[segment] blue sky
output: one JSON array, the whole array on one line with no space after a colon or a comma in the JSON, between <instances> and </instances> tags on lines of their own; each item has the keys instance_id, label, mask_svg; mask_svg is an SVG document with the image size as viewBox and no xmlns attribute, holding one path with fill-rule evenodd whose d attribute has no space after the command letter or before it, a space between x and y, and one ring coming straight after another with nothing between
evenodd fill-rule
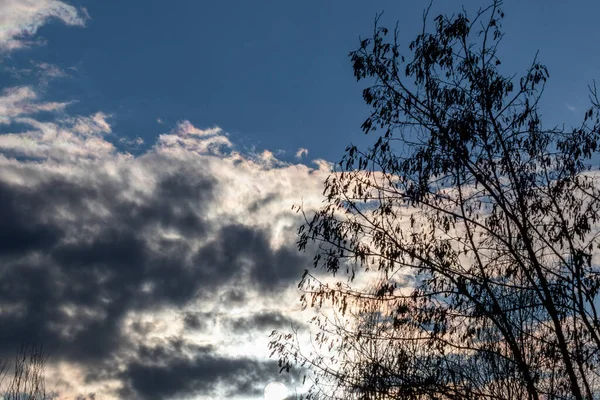
<instances>
[{"instance_id":1,"label":"blue sky","mask_svg":"<svg viewBox=\"0 0 600 400\"><path fill-rule=\"evenodd\" d=\"M375 13L385 10L383 21L391 26L397 19L405 40L411 39L419 29L424 2L380 1L312 1L304 2L270 1L179 1L172 3L156 0L137 2L79 0L70 4L86 8L90 17L85 28L73 28L56 21L43 26L38 33L48 44L12 54L5 64L25 68L32 58L56 65L65 70L73 66L68 78L51 82L44 94L49 98L78 101L69 108L72 112L89 113L99 110L112 115L113 130L119 135L141 137L150 143L165 128L156 122L158 117L170 127L184 118L201 127L219 125L233 136L239 146L286 151L289 157L300 147L307 148L313 157L337 160L347 143L361 141L360 124L368 111L359 95L363 85L355 82L347 55L358 43L358 37L368 35ZM586 106L586 87L599 73L600 55L594 18L600 6L592 1L569 3L536 0L521 3L507 2L504 8L508 16L505 22L504 65L508 74L522 71L539 48L541 60L550 68L551 78L545 98L545 113L549 122L571 120ZM459 2L434 6L432 13L455 11ZM5 86L24 82L4 76L1 83ZM483 3L472 0L464 5L470 10Z\"/></svg>"},{"instance_id":2,"label":"blue sky","mask_svg":"<svg viewBox=\"0 0 600 400\"><path fill-rule=\"evenodd\" d=\"M261 400L264 385L278 379L291 388L302 386L300 373L279 376L276 361L268 359L268 334L274 329L305 328L308 315L299 311L297 283L304 269L311 266L312 254L296 252L295 235L300 217L289 209L301 201L308 210L321 206L322 183L348 143L363 145L371 141L359 129L369 110L360 98L365 82L355 83L347 54L371 31L375 14L385 10L381 23L391 26L397 21L405 44L421 30L421 14L427 2L389 1L226 1L0 0L0 227L0 327L0 356L8 356L24 340L51 348L47 379L64 394L60 399L124 398L137 400L237 398L243 400ZM551 75L542 104L542 117L547 124L576 124L587 108L587 85L600 75L600 46L596 30L600 4L594 1L566 2L534 0L506 2L505 37L500 52L505 74L523 72L539 49L539 59L547 65ZM460 2L436 2L431 14L458 12ZM465 0L465 8L475 11L482 2Z\"/></svg>"}]
</instances>

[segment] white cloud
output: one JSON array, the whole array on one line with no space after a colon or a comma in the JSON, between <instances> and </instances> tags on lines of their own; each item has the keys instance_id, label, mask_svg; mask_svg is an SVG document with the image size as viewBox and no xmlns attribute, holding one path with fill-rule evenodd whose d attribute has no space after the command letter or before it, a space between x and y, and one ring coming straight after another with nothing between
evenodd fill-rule
<instances>
[{"instance_id":1,"label":"white cloud","mask_svg":"<svg viewBox=\"0 0 600 400\"><path fill-rule=\"evenodd\" d=\"M39 102L37 93L30 87L24 86L5 89L0 96L0 123L6 124L12 122L14 118L23 115L32 115L41 112L59 111L65 108L70 103L62 102Z\"/></svg>"},{"instance_id":2,"label":"white cloud","mask_svg":"<svg viewBox=\"0 0 600 400\"><path fill-rule=\"evenodd\" d=\"M127 138L123 137L119 139L119 143L123 145L128 148L132 148L137 149L144 144L144 141L140 136L133 138Z\"/></svg>"},{"instance_id":3,"label":"white cloud","mask_svg":"<svg viewBox=\"0 0 600 400\"><path fill-rule=\"evenodd\" d=\"M195 127L190 121L182 121L177 124L177 126L168 133L160 135L157 142L156 147L162 151L166 151L175 153L180 152L193 152L199 154L222 154L232 148L232 144L219 127L215 127L203 130Z\"/></svg>"},{"instance_id":4,"label":"white cloud","mask_svg":"<svg viewBox=\"0 0 600 400\"><path fill-rule=\"evenodd\" d=\"M43 62L37 62L33 65L38 69L40 77L47 79L67 77L67 73L58 66L54 64Z\"/></svg>"},{"instance_id":5,"label":"white cloud","mask_svg":"<svg viewBox=\"0 0 600 400\"><path fill-rule=\"evenodd\" d=\"M0 52L5 52L29 46L35 42L34 36L40 27L52 19L57 19L68 25L77 26L83 26L88 18L87 14L84 9L78 9L64 2L57 0L0 0Z\"/></svg>"},{"instance_id":6,"label":"white cloud","mask_svg":"<svg viewBox=\"0 0 600 400\"><path fill-rule=\"evenodd\" d=\"M112 131L110 126L106 120L111 116L101 112L98 112L88 117L80 117L64 120L71 122L73 130L78 133L84 135L91 135L109 133Z\"/></svg>"},{"instance_id":7,"label":"white cloud","mask_svg":"<svg viewBox=\"0 0 600 400\"><path fill-rule=\"evenodd\" d=\"M299 148L295 154L295 157L299 159L300 159L307 156L308 154L308 149L304 148Z\"/></svg>"},{"instance_id":8,"label":"white cloud","mask_svg":"<svg viewBox=\"0 0 600 400\"><path fill-rule=\"evenodd\" d=\"M26 127L27 131L15 132L0 135L0 151L11 155L38 158L50 158L58 160L85 157L94 158L114 152L114 146L103 139L105 135L111 133L111 128L107 120L109 116L100 112L87 117L59 117L52 121L41 121L34 118L39 112L51 112L55 113L63 110L69 103L49 102L40 102L36 92L31 87L18 87L5 90L0 97L0 124L19 124Z\"/></svg>"},{"instance_id":9,"label":"white cloud","mask_svg":"<svg viewBox=\"0 0 600 400\"><path fill-rule=\"evenodd\" d=\"M223 133L221 128L217 127L214 127L206 129L200 129L194 126L191 122L186 120L179 122L173 131L182 136L188 135L205 136L215 136L220 135Z\"/></svg>"}]
</instances>

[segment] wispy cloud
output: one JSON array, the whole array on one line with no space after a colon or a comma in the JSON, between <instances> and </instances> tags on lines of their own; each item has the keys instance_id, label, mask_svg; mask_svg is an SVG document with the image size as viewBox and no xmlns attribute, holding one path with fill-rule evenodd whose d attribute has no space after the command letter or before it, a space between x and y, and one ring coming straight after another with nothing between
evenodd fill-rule
<instances>
[{"instance_id":1,"label":"wispy cloud","mask_svg":"<svg viewBox=\"0 0 600 400\"><path fill-rule=\"evenodd\" d=\"M49 102L39 101L37 93L29 87L18 87L5 90L0 97L0 123L7 125L15 124L26 127L25 131L10 132L0 135L0 151L10 155L38 158L51 158L57 160L62 160L69 158L89 157L94 158L113 153L115 149L112 144L104 140L104 136L112 131L107 120L108 116L100 112L90 116L79 116L75 117L59 116L50 121L42 121L34 118L39 112L50 112L63 111L69 103Z\"/></svg>"},{"instance_id":2,"label":"wispy cloud","mask_svg":"<svg viewBox=\"0 0 600 400\"><path fill-rule=\"evenodd\" d=\"M0 37L0 52L5 52L26 47L39 42L34 36L40 27L52 19L56 19L68 25L77 26L83 26L88 18L85 9L78 9L64 2L57 0L4 0L0 2Z\"/></svg>"},{"instance_id":3,"label":"wispy cloud","mask_svg":"<svg viewBox=\"0 0 600 400\"><path fill-rule=\"evenodd\" d=\"M224 152L232 148L232 144L219 127L215 127L207 129L201 129L197 128L188 121L182 121L173 129L169 133L160 135L158 139L157 145L162 151L177 152L194 152L200 154L224 154Z\"/></svg>"},{"instance_id":4,"label":"wispy cloud","mask_svg":"<svg viewBox=\"0 0 600 400\"><path fill-rule=\"evenodd\" d=\"M12 87L4 90L0 96L0 123L6 124L12 122L14 118L23 115L32 115L41 112L57 111L65 108L69 104L66 102L40 102L36 91L30 87Z\"/></svg>"},{"instance_id":5,"label":"wispy cloud","mask_svg":"<svg viewBox=\"0 0 600 400\"><path fill-rule=\"evenodd\" d=\"M67 73L58 66L54 64L43 62L37 62L33 65L40 71L39 73L41 76L47 79L53 78L57 78L66 77Z\"/></svg>"},{"instance_id":6,"label":"wispy cloud","mask_svg":"<svg viewBox=\"0 0 600 400\"><path fill-rule=\"evenodd\" d=\"M300 159L307 156L308 154L308 149L304 148L299 148L295 154L295 157L298 159Z\"/></svg>"}]
</instances>

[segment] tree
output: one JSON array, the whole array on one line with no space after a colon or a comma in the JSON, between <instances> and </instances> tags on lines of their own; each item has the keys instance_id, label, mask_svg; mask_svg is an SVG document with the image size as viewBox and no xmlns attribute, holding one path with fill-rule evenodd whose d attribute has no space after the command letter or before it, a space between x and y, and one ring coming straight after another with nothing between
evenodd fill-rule
<instances>
[{"instance_id":1,"label":"tree","mask_svg":"<svg viewBox=\"0 0 600 400\"><path fill-rule=\"evenodd\" d=\"M50 400L57 397L53 394L46 392L45 381L45 368L47 357L41 347L35 346L22 345L17 352L14 359L14 364L11 366L7 359L0 364L0 380L3 384L0 393L2 400Z\"/></svg>"},{"instance_id":2,"label":"tree","mask_svg":"<svg viewBox=\"0 0 600 400\"><path fill-rule=\"evenodd\" d=\"M350 53L356 79L370 82L362 96L372 111L361 127L365 133L378 135L372 146L364 150L350 145L338 167L325 181L325 205L313 213L298 207L306 222L299 229L299 250L316 247L314 267L340 279L333 282L307 270L300 283L303 305L320 311L315 318L317 352L306 353L293 334L274 333L271 346L284 370L300 364L308 367L314 383L306 398L354 399L599 399L600 321L597 308L600 285L598 262L600 202L599 173L590 166L599 149L600 105L594 86L590 88L591 105L580 126L569 129L543 126L538 105L549 73L536 57L520 79L501 74L497 49L501 42L502 3L497 0L471 17L465 12L429 20L425 11L422 32L411 42L405 59L399 44L397 28L392 34L376 20L373 36L360 42L358 49ZM358 282L372 282L366 288Z\"/></svg>"}]
</instances>

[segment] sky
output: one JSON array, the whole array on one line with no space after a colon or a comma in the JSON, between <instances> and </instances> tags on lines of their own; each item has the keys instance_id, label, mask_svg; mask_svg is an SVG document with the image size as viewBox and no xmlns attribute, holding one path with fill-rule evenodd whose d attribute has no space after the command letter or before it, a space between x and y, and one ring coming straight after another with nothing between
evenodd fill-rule
<instances>
[{"instance_id":1,"label":"sky","mask_svg":"<svg viewBox=\"0 0 600 400\"><path fill-rule=\"evenodd\" d=\"M48 381L66 399L262 399L264 385L279 380L292 389L301 386L301 373L279 375L276 360L269 359L268 336L273 329L306 328L307 315L299 311L297 284L304 269L311 266L312 254L296 252L295 232L300 220L290 207L301 202L309 209L321 205L322 182L349 143L364 145L372 141L359 130L369 111L360 97L365 83L355 81L347 54L371 31L376 13L384 11L381 21L391 27L397 21L405 44L421 29L422 1L228 1L0 0L0 291L0 356L10 357L22 342L42 343L49 352ZM526 2L507 1L501 57L506 74L523 72L535 54L549 67L550 78L541 107L545 124L576 124L587 108L587 86L600 76L600 49L595 22L600 6L596 1L565 2L533 0ZM431 14L458 12L460 2L435 2ZM482 2L465 0L465 9L475 10Z\"/></svg>"}]
</instances>

